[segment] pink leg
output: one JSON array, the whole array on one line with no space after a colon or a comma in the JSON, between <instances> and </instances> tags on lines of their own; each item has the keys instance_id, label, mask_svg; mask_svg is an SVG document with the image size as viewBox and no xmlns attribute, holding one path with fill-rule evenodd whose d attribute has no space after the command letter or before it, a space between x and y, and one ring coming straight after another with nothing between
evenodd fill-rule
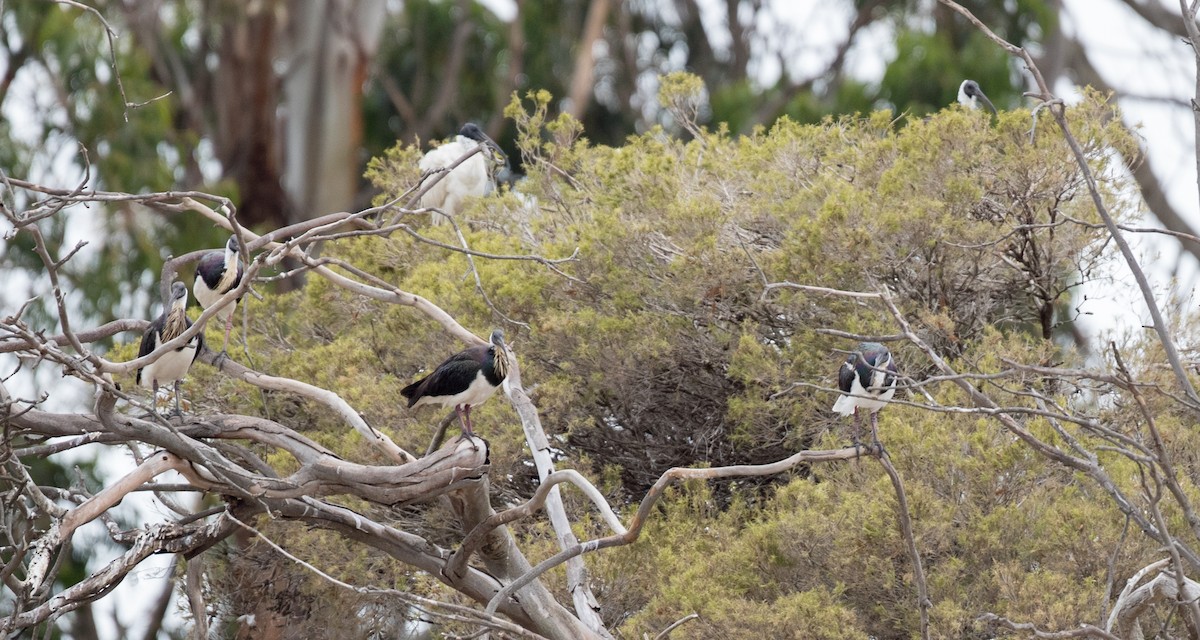
<instances>
[{"instance_id":1,"label":"pink leg","mask_svg":"<svg viewBox=\"0 0 1200 640\"><path fill-rule=\"evenodd\" d=\"M226 321L225 334L225 340L222 351L223 353L227 351L227 346L231 331L232 325L232 318L234 314L233 310L231 310L227 317Z\"/></svg>"},{"instance_id":2,"label":"pink leg","mask_svg":"<svg viewBox=\"0 0 1200 640\"><path fill-rule=\"evenodd\" d=\"M467 420L469 420L465 416L464 405L456 405L455 410L459 418L460 422L460 426L464 433L469 433L469 428Z\"/></svg>"}]
</instances>

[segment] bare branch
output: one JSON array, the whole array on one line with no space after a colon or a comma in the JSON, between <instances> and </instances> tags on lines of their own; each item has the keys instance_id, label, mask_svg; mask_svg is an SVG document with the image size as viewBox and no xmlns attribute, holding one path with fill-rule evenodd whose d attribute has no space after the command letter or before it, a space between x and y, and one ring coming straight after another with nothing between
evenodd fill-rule
<instances>
[{"instance_id":1,"label":"bare branch","mask_svg":"<svg viewBox=\"0 0 1200 640\"><path fill-rule=\"evenodd\" d=\"M1074 638L1100 638L1106 640L1121 640L1120 638L1094 626L1085 624L1078 629L1068 631L1052 632L1039 630L1033 623L1018 623L992 613L988 613L978 617L979 621L996 625L1014 631L1021 631L1031 634L1029 637L1052 640L1064 640Z\"/></svg>"}]
</instances>

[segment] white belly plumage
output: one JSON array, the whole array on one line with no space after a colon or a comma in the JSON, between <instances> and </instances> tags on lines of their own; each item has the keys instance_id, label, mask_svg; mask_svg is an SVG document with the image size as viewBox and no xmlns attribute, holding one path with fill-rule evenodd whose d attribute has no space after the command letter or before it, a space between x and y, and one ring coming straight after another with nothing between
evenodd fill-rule
<instances>
[{"instance_id":1,"label":"white belly plumage","mask_svg":"<svg viewBox=\"0 0 1200 640\"><path fill-rule=\"evenodd\" d=\"M498 387L492 387L487 381L481 370L465 390L451 396L423 396L414 404L414 408L430 404L438 404L455 407L462 405L478 406L492 396Z\"/></svg>"},{"instance_id":2,"label":"white belly plumage","mask_svg":"<svg viewBox=\"0 0 1200 640\"><path fill-rule=\"evenodd\" d=\"M155 381L161 386L172 383L185 377L195 356L196 346L194 342L187 345L182 349L177 351L171 351L161 356L158 360L142 369L141 376L141 384L146 387L152 387Z\"/></svg>"},{"instance_id":3,"label":"white belly plumage","mask_svg":"<svg viewBox=\"0 0 1200 640\"><path fill-rule=\"evenodd\" d=\"M886 376L884 372L877 371L872 373L871 390L864 389L857 375L853 379L851 386L850 395L841 395L832 407L833 411L844 416L852 415L856 409L861 409L871 412L878 412L895 394L895 382L885 390L881 388Z\"/></svg>"},{"instance_id":4,"label":"white belly plumage","mask_svg":"<svg viewBox=\"0 0 1200 640\"><path fill-rule=\"evenodd\" d=\"M198 279L198 286L193 287L193 292L197 300L205 310L207 309L223 296L212 289L209 289L202 279ZM236 300L216 311L215 317L220 321L225 322L230 316L236 307Z\"/></svg>"}]
</instances>

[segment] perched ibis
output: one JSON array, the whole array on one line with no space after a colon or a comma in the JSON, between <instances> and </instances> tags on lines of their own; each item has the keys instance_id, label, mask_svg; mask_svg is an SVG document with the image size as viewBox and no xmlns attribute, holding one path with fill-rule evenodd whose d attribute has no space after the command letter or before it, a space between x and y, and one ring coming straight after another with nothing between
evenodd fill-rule
<instances>
[{"instance_id":1,"label":"perched ibis","mask_svg":"<svg viewBox=\"0 0 1200 640\"><path fill-rule=\"evenodd\" d=\"M859 446L861 430L861 414L868 411L871 415L871 425L874 442L878 442L877 432L878 412L894 395L897 378L897 369L890 351L881 343L865 342L859 344L842 365L838 373L838 387L843 392L831 409L844 416L854 415L853 441L855 446Z\"/></svg>"},{"instance_id":2,"label":"perched ibis","mask_svg":"<svg viewBox=\"0 0 1200 640\"><path fill-rule=\"evenodd\" d=\"M998 114L993 104L983 92L978 83L973 80L967 79L961 83L958 94L958 102L969 109L978 109L980 102L991 111L994 116Z\"/></svg>"},{"instance_id":3,"label":"perched ibis","mask_svg":"<svg viewBox=\"0 0 1200 640\"><path fill-rule=\"evenodd\" d=\"M244 267L240 258L240 245L236 236L231 236L223 250L210 251L203 255L197 264L193 289L194 295L203 308L207 309L225 294L240 284L244 274ZM225 339L221 354L227 354L227 346L231 330L233 317L239 298L218 310L215 315L217 319L225 322Z\"/></svg>"},{"instance_id":4,"label":"perched ibis","mask_svg":"<svg viewBox=\"0 0 1200 640\"><path fill-rule=\"evenodd\" d=\"M203 336L198 332L191 340L159 357L156 361L137 370L136 377L137 384L153 388L154 402L157 403L159 386L174 383L175 403L175 415L182 415L180 396L181 383L203 345ZM153 320L143 335L138 354L139 358L148 355L167 342L181 335L192 323L186 314L188 296L187 287L181 282L173 282L170 300L158 317Z\"/></svg>"},{"instance_id":5,"label":"perched ibis","mask_svg":"<svg viewBox=\"0 0 1200 640\"><path fill-rule=\"evenodd\" d=\"M474 436L470 416L470 409L481 404L491 397L507 376L509 364L502 331L497 329L492 332L489 344L473 346L451 356L437 367L432 373L402 389L401 394L408 399L408 408L432 404L453 406L459 417L464 433L469 436Z\"/></svg>"},{"instance_id":6,"label":"perched ibis","mask_svg":"<svg viewBox=\"0 0 1200 640\"><path fill-rule=\"evenodd\" d=\"M488 195L495 187L495 172L507 164L507 157L497 144L474 123L467 123L461 129L455 139L426 153L419 162L419 168L425 173L447 168L473 149L482 144L484 149L464 161L432 185L420 200L419 206L436 208L451 216L459 214L463 209L466 198ZM432 213L433 224L445 223L446 219L442 214ZM426 180L432 180L437 177L432 175Z\"/></svg>"}]
</instances>

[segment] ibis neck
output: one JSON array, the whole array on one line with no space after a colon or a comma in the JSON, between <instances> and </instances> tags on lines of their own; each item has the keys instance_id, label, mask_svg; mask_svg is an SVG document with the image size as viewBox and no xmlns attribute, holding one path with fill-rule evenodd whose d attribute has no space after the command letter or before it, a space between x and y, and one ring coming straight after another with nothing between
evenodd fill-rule
<instances>
[{"instance_id":1,"label":"ibis neck","mask_svg":"<svg viewBox=\"0 0 1200 640\"><path fill-rule=\"evenodd\" d=\"M186 312L186 298L181 301L174 302L171 306L164 324L162 335L162 341L165 342L173 339L183 333L187 329Z\"/></svg>"},{"instance_id":2,"label":"ibis neck","mask_svg":"<svg viewBox=\"0 0 1200 640\"><path fill-rule=\"evenodd\" d=\"M507 377L508 369L508 362L506 350L502 347L493 345L492 350L494 355L493 362L493 366L496 376L502 380Z\"/></svg>"},{"instance_id":3,"label":"ibis neck","mask_svg":"<svg viewBox=\"0 0 1200 640\"><path fill-rule=\"evenodd\" d=\"M227 249L225 255L224 270L217 284L216 291L222 294L227 292L235 286L238 278L239 266L239 256L237 252Z\"/></svg>"}]
</instances>

